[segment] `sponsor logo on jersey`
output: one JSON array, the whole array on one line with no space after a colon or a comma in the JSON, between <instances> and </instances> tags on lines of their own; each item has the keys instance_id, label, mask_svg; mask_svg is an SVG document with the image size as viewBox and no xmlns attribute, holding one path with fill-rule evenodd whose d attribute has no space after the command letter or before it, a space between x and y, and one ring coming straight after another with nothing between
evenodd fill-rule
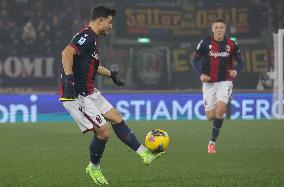
<instances>
[{"instance_id":1,"label":"sponsor logo on jersey","mask_svg":"<svg viewBox=\"0 0 284 187\"><path fill-rule=\"evenodd\" d=\"M217 53L219 52L210 51L209 54L209 56L212 56L216 58L219 57L228 57L229 55L229 53L227 52L223 52Z\"/></svg>"},{"instance_id":2,"label":"sponsor logo on jersey","mask_svg":"<svg viewBox=\"0 0 284 187\"><path fill-rule=\"evenodd\" d=\"M79 46L80 45L83 45L85 43L86 39L87 38L81 37L78 41Z\"/></svg>"}]
</instances>

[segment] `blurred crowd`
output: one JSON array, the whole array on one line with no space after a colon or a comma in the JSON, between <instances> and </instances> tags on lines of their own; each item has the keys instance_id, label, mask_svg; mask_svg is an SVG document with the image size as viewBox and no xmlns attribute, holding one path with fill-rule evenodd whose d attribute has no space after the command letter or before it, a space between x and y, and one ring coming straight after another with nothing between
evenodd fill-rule
<instances>
[{"instance_id":1,"label":"blurred crowd","mask_svg":"<svg viewBox=\"0 0 284 187\"><path fill-rule=\"evenodd\" d=\"M13 55L19 54L23 55L32 54L53 54L61 50L61 49L71 38L75 31L74 30L79 28L82 23L78 21L80 20L79 11L75 11L71 6L65 6L70 4L70 0L59 0L61 1L50 0L46 1L42 0L1 0L0 3L0 41L0 53L4 56L8 54Z\"/></svg>"},{"instance_id":2,"label":"blurred crowd","mask_svg":"<svg viewBox=\"0 0 284 187\"><path fill-rule=\"evenodd\" d=\"M69 43L71 39L84 25L88 24L89 15L92 7L99 5L105 5L109 7L113 7L119 10L117 16L120 19L115 19L114 26L111 37L100 42L104 42L101 49L102 54L101 57L108 60L101 60L113 64L120 63L119 67L129 72L125 75L127 80L132 80L132 70L127 66L134 63L129 60L128 53L124 53L120 60L113 57L130 49L132 44L131 37L126 32L127 28L121 20L125 19L125 14L122 13L126 7L145 7L172 8L176 10L182 7L189 7L193 6L199 8L219 6L227 6L238 7L238 5L250 7L250 15L258 15L251 18L254 20L249 23L254 24L258 27L250 26L260 32L256 34L251 30L248 37L255 37L253 38L240 38L239 43L251 44L251 48L256 45L261 46L266 50L272 51L273 47L272 33L276 32L280 28L284 28L284 0L277 0L273 1L265 0L236 0L232 1L218 0L119 0L0 0L0 63L8 57L14 56L19 57L44 57L49 56L58 59L63 48ZM268 77L266 73L260 74L262 72L252 72L249 70L246 75L253 77L248 85L250 89L254 82L257 82L256 88L259 90L268 89L272 87L271 77ZM185 85L182 80L181 84L178 77L172 80L174 88L181 88L199 86L199 83L197 79ZM150 43L155 47L163 45L168 46L179 47L179 42L172 38L165 41L157 40ZM177 72L171 71L176 75L171 77L185 76L188 72L184 71ZM267 62L270 70L273 65L272 60ZM0 84L4 80L0 71ZM187 44L181 48L186 48L190 45ZM116 28L125 28L120 30ZM255 17L259 18L254 21ZM134 49L138 46L131 47ZM11 67L13 70L14 63Z\"/></svg>"},{"instance_id":3,"label":"blurred crowd","mask_svg":"<svg viewBox=\"0 0 284 187\"><path fill-rule=\"evenodd\" d=\"M86 0L82 1L76 0L7 0L0 0L0 52L2 56L10 55L18 55L35 54L39 55L43 54L47 55L60 52L62 49L72 37L83 25L87 24L88 16L92 6L99 4L116 3L122 4L125 3L142 3L157 3L166 5L173 4L180 6L185 3L193 1L201 6L205 6L210 1L202 0L179 0L174 2L167 0L162 1L158 0L154 1L136 0L137 1L123 0L120 2L112 0ZM284 27L284 1L271 1L249 0L259 4L263 4L263 7L269 7L271 11L271 15L266 15L271 18L270 24L271 32L274 32L280 27ZM213 2L222 2L217 0L216 0ZM270 32L266 30L265 33Z\"/></svg>"}]
</instances>

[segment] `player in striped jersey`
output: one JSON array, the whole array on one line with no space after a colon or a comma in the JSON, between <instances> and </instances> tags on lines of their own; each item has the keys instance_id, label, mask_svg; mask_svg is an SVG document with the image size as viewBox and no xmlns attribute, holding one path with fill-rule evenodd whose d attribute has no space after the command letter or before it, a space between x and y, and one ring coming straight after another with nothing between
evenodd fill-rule
<instances>
[{"instance_id":1,"label":"player in striped jersey","mask_svg":"<svg viewBox=\"0 0 284 187\"><path fill-rule=\"evenodd\" d=\"M94 86L94 80L97 75L105 76L112 79L113 83L119 86L124 86L123 82L119 80L117 72L111 71L100 65L99 58L99 52L97 38L100 36L106 36L112 28L112 21L116 11L99 5L92 10L90 18L90 23L74 36L72 40L62 52L62 60L63 68L61 76L60 100L65 108L76 122L83 133L89 132L95 132L89 147L90 153L90 162L87 167L86 171L96 184L109 184L103 174L100 166L100 162L104 152L105 147L110 135L110 130L107 121L111 122L113 130L119 139L140 156L145 164L149 164L163 153L153 154L138 141L134 133L122 118L120 112L115 109Z\"/></svg>"},{"instance_id":2,"label":"player in striped jersey","mask_svg":"<svg viewBox=\"0 0 284 187\"><path fill-rule=\"evenodd\" d=\"M215 144L216 140L218 136L223 123L223 118L226 111L227 105L231 97L233 85L232 80L237 77L240 71L243 69L244 63L241 56L241 51L238 44L236 42L225 36L226 28L226 22L222 19L216 19L212 24L212 30L213 34L207 37L200 41L196 49L191 62L195 71L199 76L202 83L203 98L206 116L209 121L213 121L212 135L208 145L208 153L216 153ZM233 58L235 58L238 64L234 68L233 62Z\"/></svg>"}]
</instances>

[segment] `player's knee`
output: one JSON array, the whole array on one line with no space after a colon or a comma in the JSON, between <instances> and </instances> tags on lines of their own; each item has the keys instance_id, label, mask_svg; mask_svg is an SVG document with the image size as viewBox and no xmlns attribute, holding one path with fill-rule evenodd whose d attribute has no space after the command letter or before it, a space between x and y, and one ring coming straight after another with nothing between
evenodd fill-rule
<instances>
[{"instance_id":1,"label":"player's knee","mask_svg":"<svg viewBox=\"0 0 284 187\"><path fill-rule=\"evenodd\" d=\"M217 102L216 113L223 113L223 115L226 111L227 103L225 97L224 99Z\"/></svg>"},{"instance_id":2,"label":"player's knee","mask_svg":"<svg viewBox=\"0 0 284 187\"><path fill-rule=\"evenodd\" d=\"M215 117L213 116L207 116L207 120L210 121L214 120Z\"/></svg>"},{"instance_id":3,"label":"player's knee","mask_svg":"<svg viewBox=\"0 0 284 187\"><path fill-rule=\"evenodd\" d=\"M215 116L215 115L214 111L208 111L210 112L206 112L207 120L211 121L214 120Z\"/></svg>"},{"instance_id":4,"label":"player's knee","mask_svg":"<svg viewBox=\"0 0 284 187\"><path fill-rule=\"evenodd\" d=\"M110 136L110 130L108 125L106 124L102 126L99 131L96 135L99 139L108 140Z\"/></svg>"},{"instance_id":5,"label":"player's knee","mask_svg":"<svg viewBox=\"0 0 284 187\"><path fill-rule=\"evenodd\" d=\"M223 118L223 117L226 112L226 107L223 107L216 110L216 117L219 118Z\"/></svg>"}]
</instances>

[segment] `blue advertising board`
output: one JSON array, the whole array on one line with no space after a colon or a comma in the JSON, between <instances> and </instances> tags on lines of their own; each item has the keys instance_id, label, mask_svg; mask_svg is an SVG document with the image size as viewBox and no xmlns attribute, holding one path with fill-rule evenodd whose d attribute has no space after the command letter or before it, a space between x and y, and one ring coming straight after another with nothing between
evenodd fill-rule
<instances>
[{"instance_id":1,"label":"blue advertising board","mask_svg":"<svg viewBox=\"0 0 284 187\"><path fill-rule=\"evenodd\" d=\"M194 94L186 93L170 93L154 94L104 94L107 100L121 112L125 120L202 120L206 119L203 106L202 95L198 93ZM31 122L65 121L72 120L58 100L58 95L54 94L25 94L15 95L11 94L5 95L1 94L0 97L0 123ZM272 94L255 93L245 94L235 93L231 102L231 120L240 119L252 120L257 119L271 119L276 110L276 106L272 104Z\"/></svg>"}]
</instances>

